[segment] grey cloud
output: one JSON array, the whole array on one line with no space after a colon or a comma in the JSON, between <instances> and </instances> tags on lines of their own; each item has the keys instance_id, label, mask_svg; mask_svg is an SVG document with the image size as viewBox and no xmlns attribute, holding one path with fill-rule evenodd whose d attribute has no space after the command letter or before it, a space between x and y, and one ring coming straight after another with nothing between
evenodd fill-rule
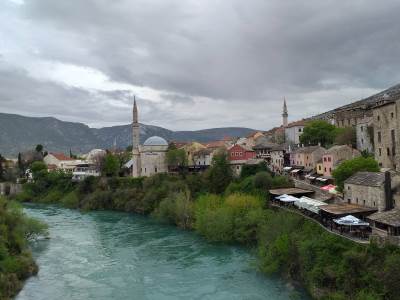
<instances>
[{"instance_id":1,"label":"grey cloud","mask_svg":"<svg viewBox=\"0 0 400 300\"><path fill-rule=\"evenodd\" d=\"M400 29L398 25L400 2L393 0L385 1L385 5L374 0L354 1L313 0L303 1L253 0L249 1L139 0L132 1L82 0L59 1L49 0L30 0L16 9L7 4L7 9L25 24L24 28L40 58L91 67L102 71L113 80L168 91L161 96L179 107L194 105L194 97L205 97L225 102L225 118L211 120L207 108L190 118L197 127L210 124L223 126L238 122L244 126L266 128L279 124L282 99L285 94L288 99L290 118L300 118L366 96L348 92L349 89L383 89L399 82ZM85 105L91 123L111 123L116 120L128 121L131 116L116 109L115 115L110 113L107 99L115 99L127 104L130 96L124 91L91 94L87 91L69 90L62 86L61 92L50 83L36 83L44 90L40 93L36 88L36 93L44 101L54 102L54 93L60 100L64 97L80 99ZM161 108L153 102L143 100L144 121L181 127L189 117L180 115L180 111ZM75 109L68 109L67 117L84 120L85 116L80 111L82 104L72 100L67 100ZM232 109L230 104L242 105L242 115ZM59 114L61 110L55 103L48 112ZM17 90L11 99L23 99ZM325 92L317 96L311 92ZM105 110L97 106L103 102Z\"/></svg>"}]
</instances>

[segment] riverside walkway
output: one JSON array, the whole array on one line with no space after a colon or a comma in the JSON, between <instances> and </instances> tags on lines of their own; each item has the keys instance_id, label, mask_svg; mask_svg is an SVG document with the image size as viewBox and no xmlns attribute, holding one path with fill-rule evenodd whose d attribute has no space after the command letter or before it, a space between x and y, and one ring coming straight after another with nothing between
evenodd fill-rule
<instances>
[{"instance_id":1,"label":"riverside walkway","mask_svg":"<svg viewBox=\"0 0 400 300\"><path fill-rule=\"evenodd\" d=\"M271 208L272 207L277 208L284 210L288 212L297 214L317 224L326 231L332 234L334 234L341 237L357 243L366 245L370 243L369 239L365 239L359 238L345 234L341 233L338 231L332 229L332 230L328 227L327 227L318 220L302 213L301 211L287 207L272 203L270 203Z\"/></svg>"}]
</instances>

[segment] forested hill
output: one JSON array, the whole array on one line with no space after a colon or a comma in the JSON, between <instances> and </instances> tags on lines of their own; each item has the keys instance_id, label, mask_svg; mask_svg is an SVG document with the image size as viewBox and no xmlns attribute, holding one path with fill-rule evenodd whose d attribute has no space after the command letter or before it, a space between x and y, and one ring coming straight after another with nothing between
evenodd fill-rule
<instances>
[{"instance_id":1,"label":"forested hill","mask_svg":"<svg viewBox=\"0 0 400 300\"><path fill-rule=\"evenodd\" d=\"M119 148L124 148L132 143L132 131L130 125L107 127L98 129L90 127L82 123L66 122L50 117L36 118L38 117L28 117L11 114L0 113L0 153L7 156L11 156L15 157L18 153L32 148L37 144L43 144L48 151L59 151L69 153L70 148L75 153L84 153L94 148L108 148L112 146L115 139ZM149 125L141 124L141 142L153 135L157 135L162 137L169 141L173 140L178 141L190 141L194 140L204 142L220 139L226 136L234 137L245 136L254 131L254 129L236 127L207 129L195 131L173 131L160 127Z\"/></svg>"}]
</instances>

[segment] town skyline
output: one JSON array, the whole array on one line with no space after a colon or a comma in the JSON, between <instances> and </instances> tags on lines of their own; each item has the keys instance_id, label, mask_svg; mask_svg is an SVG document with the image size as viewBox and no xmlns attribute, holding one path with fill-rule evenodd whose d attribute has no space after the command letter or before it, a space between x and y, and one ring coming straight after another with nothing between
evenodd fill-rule
<instances>
[{"instance_id":1,"label":"town skyline","mask_svg":"<svg viewBox=\"0 0 400 300\"><path fill-rule=\"evenodd\" d=\"M370 1L346 3L310 1L290 6L277 1L255 1L250 4L223 1L218 4L172 1L135 2L121 1L115 4L72 1L67 4L51 1L5 0L0 5L1 25L0 34L5 42L0 47L0 101L2 112L31 116L53 116L61 120L85 123L92 127L104 127L130 123L131 98L135 93L142 106L142 122L175 130L195 130L205 128L240 126L264 130L280 125L281 104L284 96L288 101L289 121L293 121L367 97L400 82L400 76L396 71L400 66L397 57L399 47L396 11L400 8L396 1L388 1L384 7Z\"/></svg>"}]
</instances>

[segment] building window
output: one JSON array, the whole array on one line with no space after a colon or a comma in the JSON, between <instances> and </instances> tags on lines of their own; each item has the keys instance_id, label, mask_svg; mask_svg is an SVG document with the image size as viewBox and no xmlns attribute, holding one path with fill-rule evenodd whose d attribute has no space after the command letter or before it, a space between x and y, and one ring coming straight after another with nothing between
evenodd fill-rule
<instances>
[{"instance_id":1,"label":"building window","mask_svg":"<svg viewBox=\"0 0 400 300\"><path fill-rule=\"evenodd\" d=\"M377 118L377 121L380 121L380 116L378 114Z\"/></svg>"},{"instance_id":2,"label":"building window","mask_svg":"<svg viewBox=\"0 0 400 300\"><path fill-rule=\"evenodd\" d=\"M145 167L145 174L147 170L146 169Z\"/></svg>"},{"instance_id":3,"label":"building window","mask_svg":"<svg viewBox=\"0 0 400 300\"><path fill-rule=\"evenodd\" d=\"M301 132L302 132L302 129L300 127L298 131Z\"/></svg>"},{"instance_id":4,"label":"building window","mask_svg":"<svg viewBox=\"0 0 400 300\"><path fill-rule=\"evenodd\" d=\"M390 150L391 149L387 148L387 155L390 156Z\"/></svg>"},{"instance_id":5,"label":"building window","mask_svg":"<svg viewBox=\"0 0 400 300\"><path fill-rule=\"evenodd\" d=\"M157 167L155 167L155 173L157 173Z\"/></svg>"},{"instance_id":6,"label":"building window","mask_svg":"<svg viewBox=\"0 0 400 300\"><path fill-rule=\"evenodd\" d=\"M331 157L328 157L328 162L331 162Z\"/></svg>"},{"instance_id":7,"label":"building window","mask_svg":"<svg viewBox=\"0 0 400 300\"><path fill-rule=\"evenodd\" d=\"M392 111L391 113L391 117L393 120L394 116L394 113Z\"/></svg>"},{"instance_id":8,"label":"building window","mask_svg":"<svg viewBox=\"0 0 400 300\"><path fill-rule=\"evenodd\" d=\"M379 131L377 132L378 138L378 142L381 143L381 132Z\"/></svg>"},{"instance_id":9,"label":"building window","mask_svg":"<svg viewBox=\"0 0 400 300\"><path fill-rule=\"evenodd\" d=\"M348 198L347 200L349 205L351 203L351 199Z\"/></svg>"},{"instance_id":10,"label":"building window","mask_svg":"<svg viewBox=\"0 0 400 300\"><path fill-rule=\"evenodd\" d=\"M361 131L362 133L363 131L363 126L360 127Z\"/></svg>"},{"instance_id":11,"label":"building window","mask_svg":"<svg viewBox=\"0 0 400 300\"><path fill-rule=\"evenodd\" d=\"M363 201L363 205L365 205L366 201L364 199Z\"/></svg>"},{"instance_id":12,"label":"building window","mask_svg":"<svg viewBox=\"0 0 400 300\"><path fill-rule=\"evenodd\" d=\"M363 146L364 143L364 139L361 139L361 143Z\"/></svg>"},{"instance_id":13,"label":"building window","mask_svg":"<svg viewBox=\"0 0 400 300\"><path fill-rule=\"evenodd\" d=\"M325 173L327 170L325 166L324 171Z\"/></svg>"},{"instance_id":14,"label":"building window","mask_svg":"<svg viewBox=\"0 0 400 300\"><path fill-rule=\"evenodd\" d=\"M350 125L350 121L351 122L349 118L348 120L348 125Z\"/></svg>"},{"instance_id":15,"label":"building window","mask_svg":"<svg viewBox=\"0 0 400 300\"><path fill-rule=\"evenodd\" d=\"M378 150L379 152L379 156L381 156L382 152L380 147Z\"/></svg>"},{"instance_id":16,"label":"building window","mask_svg":"<svg viewBox=\"0 0 400 300\"><path fill-rule=\"evenodd\" d=\"M376 205L376 202L374 200L373 204L375 208Z\"/></svg>"},{"instance_id":17,"label":"building window","mask_svg":"<svg viewBox=\"0 0 400 300\"><path fill-rule=\"evenodd\" d=\"M350 190L350 186L348 186L347 189Z\"/></svg>"},{"instance_id":18,"label":"building window","mask_svg":"<svg viewBox=\"0 0 400 300\"><path fill-rule=\"evenodd\" d=\"M332 171L330 167L329 170L330 174Z\"/></svg>"},{"instance_id":19,"label":"building window","mask_svg":"<svg viewBox=\"0 0 400 300\"><path fill-rule=\"evenodd\" d=\"M358 198L356 198L356 203L358 203Z\"/></svg>"}]
</instances>

